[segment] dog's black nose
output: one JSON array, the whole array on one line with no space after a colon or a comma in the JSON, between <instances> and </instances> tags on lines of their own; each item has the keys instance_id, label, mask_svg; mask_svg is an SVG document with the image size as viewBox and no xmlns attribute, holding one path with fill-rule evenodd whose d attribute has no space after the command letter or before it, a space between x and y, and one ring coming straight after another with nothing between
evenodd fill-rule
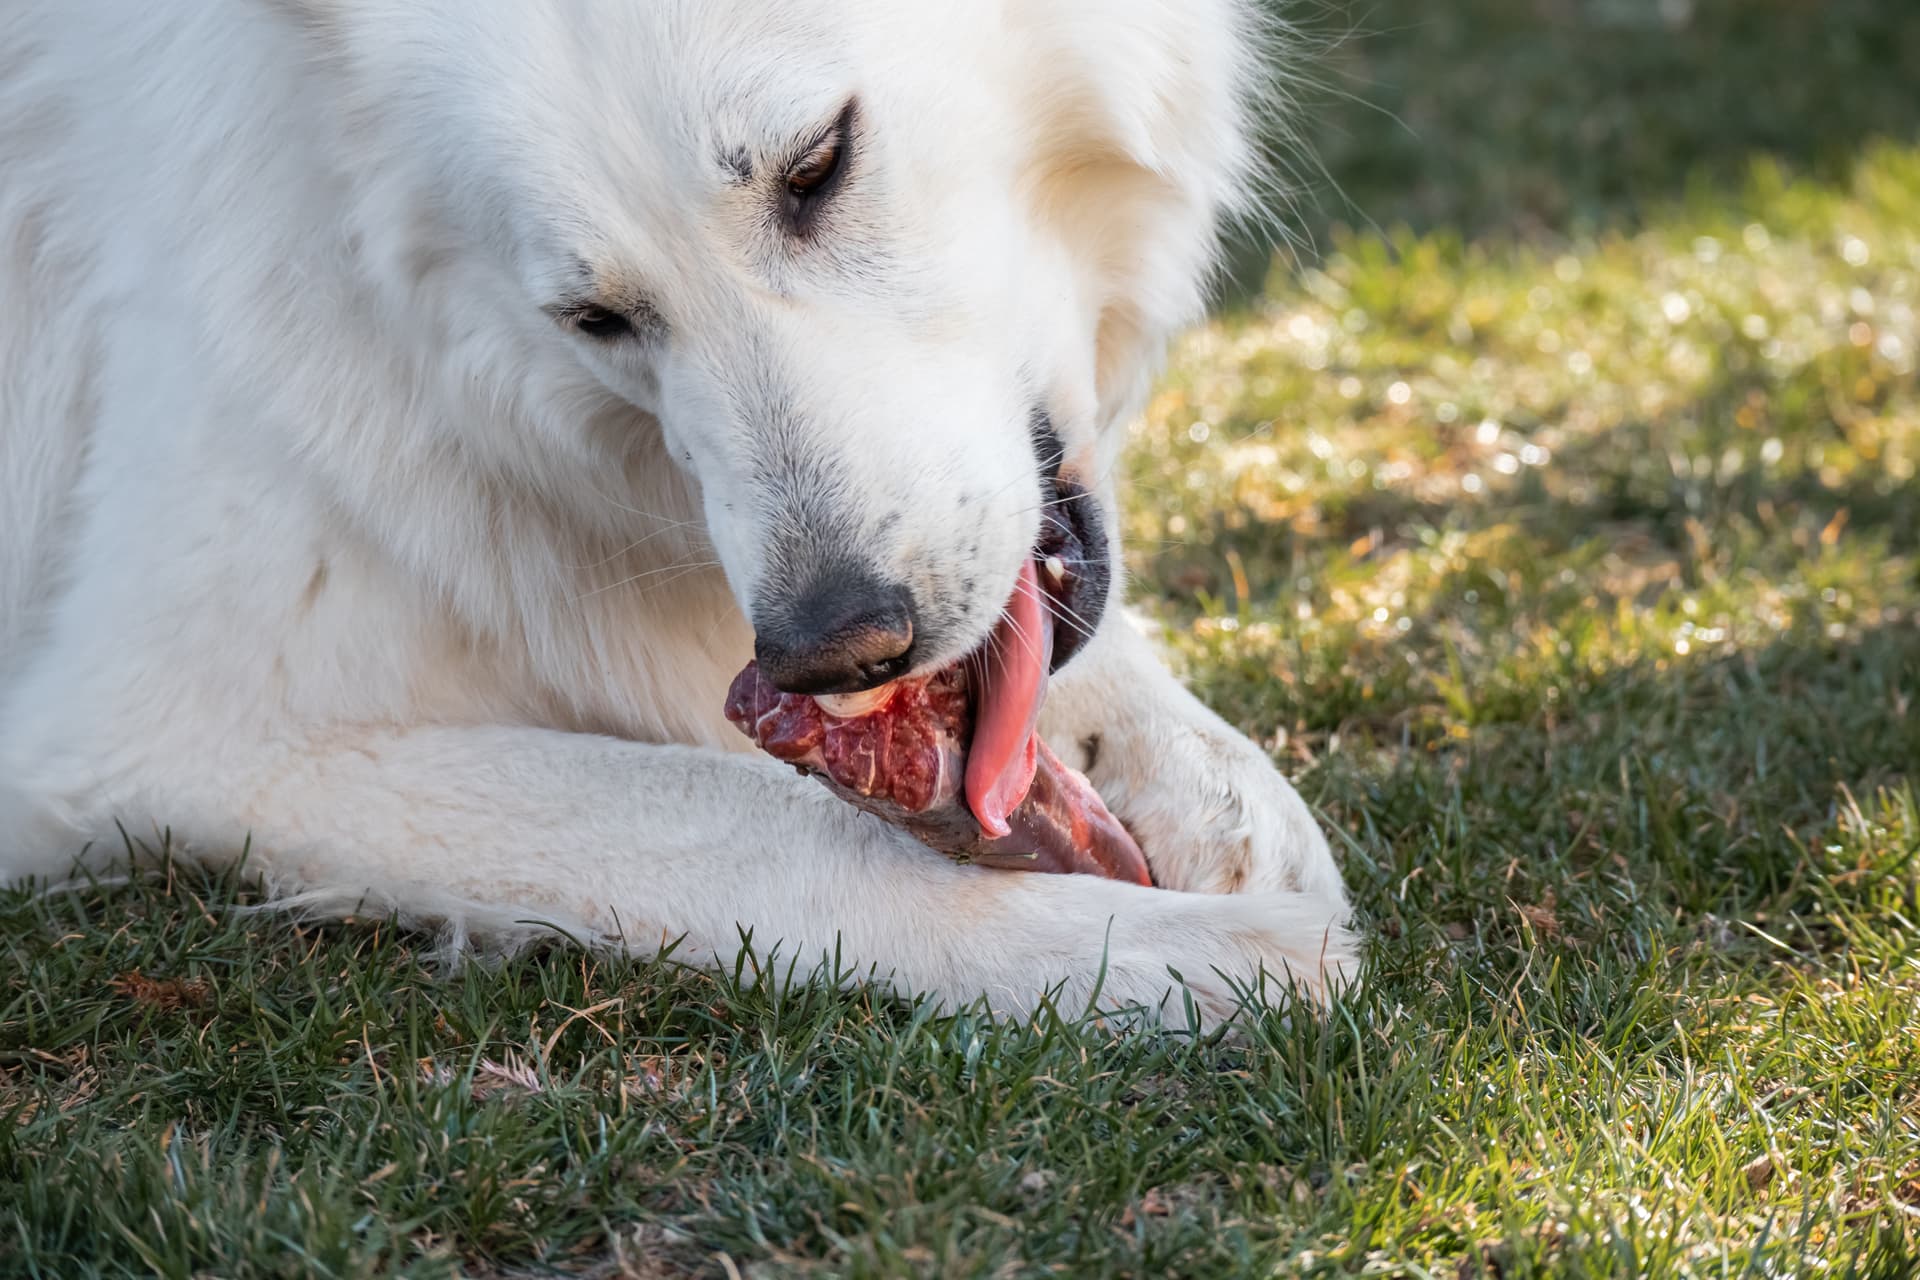
<instances>
[{"instance_id":1,"label":"dog's black nose","mask_svg":"<svg viewBox=\"0 0 1920 1280\"><path fill-rule=\"evenodd\" d=\"M820 574L798 592L767 609L757 610L755 657L762 672L783 692L811 694L857 692L872 689L908 672L916 632L912 596L905 586L886 584L864 570L839 569Z\"/></svg>"}]
</instances>

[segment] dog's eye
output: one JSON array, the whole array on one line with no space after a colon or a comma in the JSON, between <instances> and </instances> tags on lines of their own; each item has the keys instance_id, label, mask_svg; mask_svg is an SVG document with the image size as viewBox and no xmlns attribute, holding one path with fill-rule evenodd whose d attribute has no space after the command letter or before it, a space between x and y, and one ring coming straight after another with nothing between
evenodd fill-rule
<instances>
[{"instance_id":1,"label":"dog's eye","mask_svg":"<svg viewBox=\"0 0 1920 1280\"><path fill-rule=\"evenodd\" d=\"M806 235L817 210L844 179L853 142L855 106L849 101L830 127L789 166L784 176L783 211L790 230L796 234Z\"/></svg>"},{"instance_id":2,"label":"dog's eye","mask_svg":"<svg viewBox=\"0 0 1920 1280\"><path fill-rule=\"evenodd\" d=\"M572 312L569 318L573 326L584 335L600 340L610 340L630 335L633 331L633 323L628 316L598 306L588 306Z\"/></svg>"},{"instance_id":3,"label":"dog's eye","mask_svg":"<svg viewBox=\"0 0 1920 1280\"><path fill-rule=\"evenodd\" d=\"M843 148L840 138L836 136L811 151L788 172L786 179L787 193L795 199L805 201L821 193L837 174L841 163Z\"/></svg>"}]
</instances>

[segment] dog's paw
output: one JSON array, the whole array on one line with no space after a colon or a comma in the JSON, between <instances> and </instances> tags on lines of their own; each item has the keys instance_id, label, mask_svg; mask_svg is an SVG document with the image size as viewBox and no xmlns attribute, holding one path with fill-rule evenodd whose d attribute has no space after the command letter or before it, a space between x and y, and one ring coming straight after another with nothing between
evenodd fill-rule
<instances>
[{"instance_id":1,"label":"dog's paw","mask_svg":"<svg viewBox=\"0 0 1920 1280\"><path fill-rule=\"evenodd\" d=\"M1357 940L1347 926L1348 912L1344 902L1311 895L1262 893L1189 899L1185 903L1196 919L1169 923L1171 936L1139 979L1149 991L1165 990L1157 1012L1163 1025L1202 1031L1297 999L1320 1006L1349 983L1357 968ZM1136 980L1123 960L1101 1003L1117 1007L1128 1003L1123 988ZM1177 975L1179 981L1169 989L1167 983Z\"/></svg>"},{"instance_id":2,"label":"dog's paw","mask_svg":"<svg viewBox=\"0 0 1920 1280\"><path fill-rule=\"evenodd\" d=\"M1023 968L1051 951L1059 968L1049 979L1066 978L1057 999L1068 1012L1083 1010L1180 1029L1207 1030L1271 1008L1322 1004L1353 978L1358 948L1343 901L1299 893L1252 893L1227 896L1184 894L1080 881L1078 877L1033 877L1020 887L1034 891L1029 905L1045 908L1030 919L1047 937L1011 949L1024 955Z\"/></svg>"},{"instance_id":3,"label":"dog's paw","mask_svg":"<svg viewBox=\"0 0 1920 1280\"><path fill-rule=\"evenodd\" d=\"M1161 887L1199 893L1257 893L1293 891L1344 905L1346 893L1327 841L1315 817L1286 778L1253 742L1209 716L1206 720L1177 722L1108 749L1095 780L1103 797L1139 841Z\"/></svg>"}]
</instances>

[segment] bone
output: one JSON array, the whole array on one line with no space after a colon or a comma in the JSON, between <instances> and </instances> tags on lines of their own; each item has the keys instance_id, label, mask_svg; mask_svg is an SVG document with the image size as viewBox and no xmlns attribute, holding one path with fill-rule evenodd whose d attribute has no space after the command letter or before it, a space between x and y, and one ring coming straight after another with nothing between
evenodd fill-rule
<instances>
[{"instance_id":1,"label":"bone","mask_svg":"<svg viewBox=\"0 0 1920 1280\"><path fill-rule=\"evenodd\" d=\"M815 697L822 709L829 715L843 719L860 718L871 714L887 704L895 693L894 684L890 683L865 692L849 694L825 694Z\"/></svg>"}]
</instances>

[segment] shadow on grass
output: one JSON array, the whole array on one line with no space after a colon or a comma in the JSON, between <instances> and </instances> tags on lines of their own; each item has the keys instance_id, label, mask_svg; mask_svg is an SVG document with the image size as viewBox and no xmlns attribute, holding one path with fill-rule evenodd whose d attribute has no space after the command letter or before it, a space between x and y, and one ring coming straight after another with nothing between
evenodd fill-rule
<instances>
[{"instance_id":1,"label":"shadow on grass","mask_svg":"<svg viewBox=\"0 0 1920 1280\"><path fill-rule=\"evenodd\" d=\"M1266 0L1268 6L1304 27L1310 48L1301 71L1319 85L1300 88L1299 142L1273 144L1283 165L1311 177L1286 222L1314 251L1324 251L1340 225L1451 229L1469 238L1491 234L1550 239L1608 227L1633 227L1649 208L1738 183L1758 156L1773 156L1795 172L1839 180L1867 142L1920 138L1920 98L1911 85L1920 60L1920 8L1905 0L1467 0L1444 6L1413 0L1312 5ZM1261 284L1269 261L1265 243L1243 236L1232 252L1225 302L1244 302Z\"/></svg>"}]
</instances>

